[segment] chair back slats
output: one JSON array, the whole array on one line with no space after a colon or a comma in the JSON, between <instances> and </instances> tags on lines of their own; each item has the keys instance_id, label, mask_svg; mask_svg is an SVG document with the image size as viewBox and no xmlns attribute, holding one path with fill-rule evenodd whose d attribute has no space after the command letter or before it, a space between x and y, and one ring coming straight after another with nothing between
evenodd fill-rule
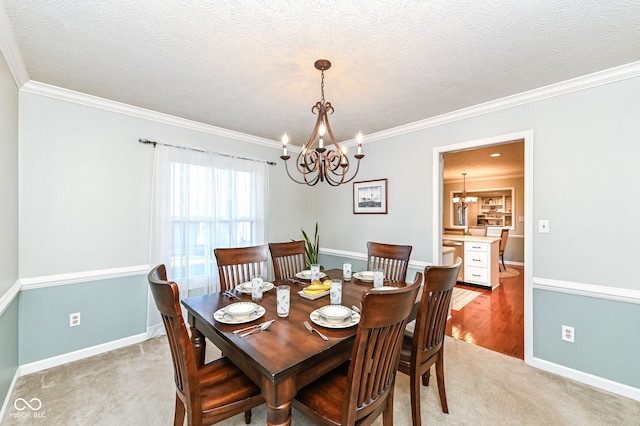
<instances>
[{"instance_id":1,"label":"chair back slats","mask_svg":"<svg viewBox=\"0 0 640 426\"><path fill-rule=\"evenodd\" d=\"M229 290L235 288L237 285L251 280L252 275L261 275L266 281L268 278L268 263L269 253L267 244L261 246L230 248L215 248L214 252L218 266L221 291Z\"/></svg>"},{"instance_id":2,"label":"chair back slats","mask_svg":"<svg viewBox=\"0 0 640 426\"><path fill-rule=\"evenodd\" d=\"M363 293L361 317L352 353L347 382L345 403L342 424L354 424L357 420L373 413L378 413L383 410L392 391L395 379L404 330L423 276L419 274L419 280L410 285L393 290L384 291L368 290Z\"/></svg>"},{"instance_id":3,"label":"chair back slats","mask_svg":"<svg viewBox=\"0 0 640 426\"><path fill-rule=\"evenodd\" d=\"M385 278L397 282L405 282L412 246L408 245L397 245L372 242L368 242L367 245L368 256L367 269L372 270L375 268L383 268L385 273Z\"/></svg>"},{"instance_id":4,"label":"chair back slats","mask_svg":"<svg viewBox=\"0 0 640 426\"><path fill-rule=\"evenodd\" d=\"M279 243L270 243L269 248L271 256L276 280L292 278L299 272L305 270L306 265L305 252L305 241L301 240L299 241L295 241Z\"/></svg>"},{"instance_id":5,"label":"chair back slats","mask_svg":"<svg viewBox=\"0 0 640 426\"><path fill-rule=\"evenodd\" d=\"M197 374L197 365L192 345L184 321L179 303L179 291L177 283L167 281L165 265L159 265L150 271L148 275L149 284L157 307L163 320L170 348L174 370L174 378L177 391L186 406L188 412L201 412L201 398L198 387Z\"/></svg>"},{"instance_id":6,"label":"chair back slats","mask_svg":"<svg viewBox=\"0 0 640 426\"><path fill-rule=\"evenodd\" d=\"M501 238L499 246L499 252L503 253L506 247L507 242L509 234L509 229L504 227L501 231L500 238Z\"/></svg>"},{"instance_id":7,"label":"chair back slats","mask_svg":"<svg viewBox=\"0 0 640 426\"><path fill-rule=\"evenodd\" d=\"M448 266L426 266L425 271L425 281L421 300L416 319L413 342L415 349L422 353L420 357L423 361L427 359L440 348L444 340L446 324L454 287L462 260L458 258L455 264Z\"/></svg>"}]
</instances>

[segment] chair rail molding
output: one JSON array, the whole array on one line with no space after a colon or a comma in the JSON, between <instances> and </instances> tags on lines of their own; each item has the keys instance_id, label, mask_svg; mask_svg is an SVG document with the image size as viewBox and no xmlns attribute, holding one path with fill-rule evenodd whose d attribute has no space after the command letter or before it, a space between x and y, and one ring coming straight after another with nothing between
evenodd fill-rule
<instances>
[{"instance_id":1,"label":"chair rail molding","mask_svg":"<svg viewBox=\"0 0 640 426\"><path fill-rule=\"evenodd\" d=\"M320 248L319 253L333 256L340 257L348 258L358 260L367 261L367 253L346 251L328 248ZM409 260L408 268L421 270L428 266L434 265L433 263L423 261Z\"/></svg>"},{"instance_id":2,"label":"chair rail molding","mask_svg":"<svg viewBox=\"0 0 640 426\"><path fill-rule=\"evenodd\" d=\"M592 284L580 283L537 277L533 277L533 288L550 291L590 297L609 300L636 304L640 304L640 290L628 289L628 288L605 286Z\"/></svg>"},{"instance_id":3,"label":"chair rail molding","mask_svg":"<svg viewBox=\"0 0 640 426\"><path fill-rule=\"evenodd\" d=\"M21 290L28 290L72 284L93 281L147 274L150 268L148 264L144 265L140 265L114 268L89 271L76 272L45 276L31 277L19 279L21 286Z\"/></svg>"},{"instance_id":4,"label":"chair rail molding","mask_svg":"<svg viewBox=\"0 0 640 426\"><path fill-rule=\"evenodd\" d=\"M9 288L7 292L0 297L0 317L8 307L18 295L21 288L21 284L19 280L18 280Z\"/></svg>"}]
</instances>

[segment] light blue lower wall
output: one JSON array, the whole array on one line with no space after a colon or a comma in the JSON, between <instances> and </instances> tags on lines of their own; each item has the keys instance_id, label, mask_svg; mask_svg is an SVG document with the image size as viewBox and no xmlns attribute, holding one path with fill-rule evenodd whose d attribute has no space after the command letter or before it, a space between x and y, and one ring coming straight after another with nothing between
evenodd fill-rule
<instances>
[{"instance_id":1,"label":"light blue lower wall","mask_svg":"<svg viewBox=\"0 0 640 426\"><path fill-rule=\"evenodd\" d=\"M0 401L4 401L7 397L11 383L18 368L18 298L16 297L9 305L0 317Z\"/></svg>"},{"instance_id":2,"label":"light blue lower wall","mask_svg":"<svg viewBox=\"0 0 640 426\"><path fill-rule=\"evenodd\" d=\"M640 321L640 304L630 303L539 289L534 289L533 302L534 357L639 389L640 387L640 369L637 364L640 357L640 342L638 328ZM575 343L564 342L561 338L562 325L575 327Z\"/></svg>"},{"instance_id":3,"label":"light blue lower wall","mask_svg":"<svg viewBox=\"0 0 640 426\"><path fill-rule=\"evenodd\" d=\"M63 285L21 291L19 298L19 364L26 364L139 334L146 332L147 304L147 290L148 284L144 275L140 275ZM69 327L69 314L81 312L81 326Z\"/></svg>"}]
</instances>

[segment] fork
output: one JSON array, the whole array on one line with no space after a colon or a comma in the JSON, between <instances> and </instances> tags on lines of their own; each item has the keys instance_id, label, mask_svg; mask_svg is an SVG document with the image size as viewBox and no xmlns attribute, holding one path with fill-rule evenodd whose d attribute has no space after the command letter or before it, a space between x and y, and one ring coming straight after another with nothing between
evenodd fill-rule
<instances>
[{"instance_id":1,"label":"fork","mask_svg":"<svg viewBox=\"0 0 640 426\"><path fill-rule=\"evenodd\" d=\"M304 321L304 324L308 331L311 332L315 331L320 337L326 341L330 340L328 338L328 337L323 334L318 330L310 325L308 321Z\"/></svg>"},{"instance_id":2,"label":"fork","mask_svg":"<svg viewBox=\"0 0 640 426\"><path fill-rule=\"evenodd\" d=\"M230 298L237 299L235 300L240 300L240 298L236 295L232 293L231 292L230 290L226 290L222 293L225 295Z\"/></svg>"}]
</instances>

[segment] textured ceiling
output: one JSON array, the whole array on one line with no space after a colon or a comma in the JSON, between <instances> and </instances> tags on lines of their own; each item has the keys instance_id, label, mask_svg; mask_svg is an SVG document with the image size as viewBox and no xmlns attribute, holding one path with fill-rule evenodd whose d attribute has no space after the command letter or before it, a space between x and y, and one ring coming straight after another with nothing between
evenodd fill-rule
<instances>
[{"instance_id":1,"label":"textured ceiling","mask_svg":"<svg viewBox=\"0 0 640 426\"><path fill-rule=\"evenodd\" d=\"M374 0L352 1L308 0L293 1L257 0L181 1L1 0L31 80L45 83L277 141L286 130L296 145L308 138L315 119L309 108L320 98L320 73L313 66L315 59L326 58L334 64L325 77L325 94L336 110L330 119L337 141L352 139L360 129L365 135L540 87L640 60L640 2L607 0L456 0Z\"/></svg>"},{"instance_id":2,"label":"textured ceiling","mask_svg":"<svg viewBox=\"0 0 640 426\"><path fill-rule=\"evenodd\" d=\"M466 180L471 181L477 179L491 178L524 177L524 141L520 140L501 144L455 152L450 152L444 153L443 178L445 182L459 181L463 180L462 173L467 173ZM500 153L500 156L495 157L491 157L491 154Z\"/></svg>"}]
</instances>

